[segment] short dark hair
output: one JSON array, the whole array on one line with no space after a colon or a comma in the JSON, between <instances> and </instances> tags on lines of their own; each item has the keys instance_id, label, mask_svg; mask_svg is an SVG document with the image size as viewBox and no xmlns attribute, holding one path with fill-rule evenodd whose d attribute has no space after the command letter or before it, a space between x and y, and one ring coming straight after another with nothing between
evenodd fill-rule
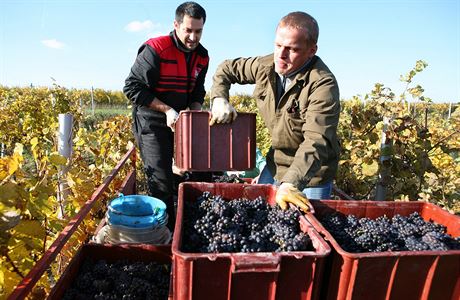
<instances>
[{"instance_id":1,"label":"short dark hair","mask_svg":"<svg viewBox=\"0 0 460 300\"><path fill-rule=\"evenodd\" d=\"M312 46L317 44L319 33L319 27L317 21L310 15L304 12L296 11L297 12L292 12L282 18L279 23L277 27L291 27L299 29L304 29L307 33L306 39L308 45Z\"/></svg>"},{"instance_id":2,"label":"short dark hair","mask_svg":"<svg viewBox=\"0 0 460 300\"><path fill-rule=\"evenodd\" d=\"M203 23L205 23L206 19L206 13L203 7L198 4L198 3L189 1L191 2L185 2L177 7L175 16L175 20L179 23L182 23L185 14L186 15L196 19L199 19L203 18Z\"/></svg>"}]
</instances>

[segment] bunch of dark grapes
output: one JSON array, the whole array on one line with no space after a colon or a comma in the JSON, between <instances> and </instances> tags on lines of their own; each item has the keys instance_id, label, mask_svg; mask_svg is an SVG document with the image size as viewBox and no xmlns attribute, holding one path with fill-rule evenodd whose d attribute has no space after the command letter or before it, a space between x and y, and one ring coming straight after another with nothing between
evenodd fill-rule
<instances>
[{"instance_id":1,"label":"bunch of dark grapes","mask_svg":"<svg viewBox=\"0 0 460 300\"><path fill-rule=\"evenodd\" d=\"M292 251L303 251L312 249L310 238L300 230L299 220L300 212L294 209L283 210L277 205L272 207L261 197L251 200L244 198L234 199L226 202L221 196L213 196L210 192L205 192L195 201L185 202L185 216L183 220L183 237L182 250L186 252L211 253L236 252L269 252Z\"/></svg>"},{"instance_id":2,"label":"bunch of dark grapes","mask_svg":"<svg viewBox=\"0 0 460 300\"><path fill-rule=\"evenodd\" d=\"M224 175L217 176L213 176L213 182L220 183L245 183L245 181L237 176L236 174L226 175L228 174L222 174Z\"/></svg>"},{"instance_id":3,"label":"bunch of dark grapes","mask_svg":"<svg viewBox=\"0 0 460 300\"><path fill-rule=\"evenodd\" d=\"M82 265L79 273L69 289L65 293L63 299L153 299L168 299L169 292L170 272L170 264L160 264L156 262L145 263L141 262L118 261L114 263L108 263L104 260L93 261L87 258Z\"/></svg>"},{"instance_id":4,"label":"bunch of dark grapes","mask_svg":"<svg viewBox=\"0 0 460 300\"><path fill-rule=\"evenodd\" d=\"M363 218L357 218L355 215L331 214L324 217L320 220L324 226L333 236L344 250L351 252L372 252L395 251L421 251L430 250L434 251L445 250L460 250L460 237L454 238L446 233L446 227L431 221L425 221L417 211L408 216L395 215L390 219L386 216L381 216L375 219Z\"/></svg>"}]
</instances>

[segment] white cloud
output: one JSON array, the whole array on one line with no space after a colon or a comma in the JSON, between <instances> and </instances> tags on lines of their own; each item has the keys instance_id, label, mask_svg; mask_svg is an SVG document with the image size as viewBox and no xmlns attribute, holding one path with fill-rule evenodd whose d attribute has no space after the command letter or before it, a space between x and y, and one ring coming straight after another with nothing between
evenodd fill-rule
<instances>
[{"instance_id":1,"label":"white cloud","mask_svg":"<svg viewBox=\"0 0 460 300\"><path fill-rule=\"evenodd\" d=\"M56 40L57 39L49 39L47 40L42 40L41 43L47 47L55 49L62 49L65 45L65 44L61 42Z\"/></svg>"},{"instance_id":2,"label":"white cloud","mask_svg":"<svg viewBox=\"0 0 460 300\"><path fill-rule=\"evenodd\" d=\"M149 20L141 22L142 21L133 21L126 25L124 29L129 32L137 32L146 30L150 30L152 29L161 27L161 25L159 24L155 24L151 21Z\"/></svg>"}]
</instances>

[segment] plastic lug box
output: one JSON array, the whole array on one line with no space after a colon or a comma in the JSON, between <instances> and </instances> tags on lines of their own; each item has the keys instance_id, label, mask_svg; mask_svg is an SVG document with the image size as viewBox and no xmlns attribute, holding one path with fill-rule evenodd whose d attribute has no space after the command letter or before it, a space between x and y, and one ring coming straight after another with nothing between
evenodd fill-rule
<instances>
[{"instance_id":1,"label":"plastic lug box","mask_svg":"<svg viewBox=\"0 0 460 300\"><path fill-rule=\"evenodd\" d=\"M325 238L332 246L332 253L327 259L324 287L322 291L322 299L349 299L358 300L401 299L408 300L412 299L453 300L460 300L460 250L438 251L415 251L352 253L344 251L328 231L323 227L318 219L337 212L347 215L354 215L360 218L365 217L373 219L385 215L390 218L397 214L407 216L414 212L418 212L426 222L430 220L447 227L447 233L454 237L460 236L460 217L453 215L433 204L422 202L394 202L368 201L322 200L320 201L312 201L315 211L315 215L307 214L307 218L310 222Z\"/></svg>"},{"instance_id":2,"label":"plastic lug box","mask_svg":"<svg viewBox=\"0 0 460 300\"><path fill-rule=\"evenodd\" d=\"M256 114L252 113L239 113L235 121L229 124L215 124L211 127L209 124L211 113L206 111L182 111L180 114L175 126L175 162L176 166L182 169L192 171L228 171L232 170L241 171L251 169L255 167L256 138Z\"/></svg>"},{"instance_id":3,"label":"plastic lug box","mask_svg":"<svg viewBox=\"0 0 460 300\"><path fill-rule=\"evenodd\" d=\"M50 293L47 299L62 299L66 291L72 284L79 272L80 267L86 258L90 258L94 260L104 259L108 262L113 262L121 260L126 260L148 262L154 261L159 263L172 264L171 245L158 245L160 246L137 244L139 245L130 245L126 244L118 245L111 245L107 244L103 245L97 244L84 244L78 251L72 259L62 275ZM172 283L170 283L170 290L168 299L172 299Z\"/></svg>"},{"instance_id":4,"label":"plastic lug box","mask_svg":"<svg viewBox=\"0 0 460 300\"><path fill-rule=\"evenodd\" d=\"M308 251L261 253L186 253L181 251L182 235L182 217L187 213L184 209L184 201L195 201L204 191L208 191L215 195L222 195L223 199L229 201L243 197L251 199L261 196L265 198L269 204L274 205L275 188L271 185L253 185L233 183L192 183L183 183L179 186L177 219L173 239L172 250L174 259L173 268L173 291L174 299L211 299L215 300L230 299L248 299L252 300L267 299L293 300L300 299L319 299L319 292L322 276L324 257L330 253L330 248L313 227L302 216L300 223L302 231L307 233L311 239L314 250Z\"/></svg>"}]
</instances>

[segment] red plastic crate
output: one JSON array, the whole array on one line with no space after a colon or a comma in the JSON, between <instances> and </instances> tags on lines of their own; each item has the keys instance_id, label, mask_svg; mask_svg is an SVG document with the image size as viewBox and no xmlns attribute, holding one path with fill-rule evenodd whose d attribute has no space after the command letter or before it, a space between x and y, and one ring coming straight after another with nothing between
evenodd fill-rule
<instances>
[{"instance_id":1,"label":"red plastic crate","mask_svg":"<svg viewBox=\"0 0 460 300\"><path fill-rule=\"evenodd\" d=\"M447 227L447 233L455 237L460 236L460 217L453 215L433 204L422 202L392 202L328 200L324 201L312 201L315 211L315 215L308 214L306 217L317 230L324 235L325 239L331 243L333 250L327 261L327 266L325 270L325 284L322 294L322 299L349 299L358 300L401 299L408 300L412 299L455 300L460 299L460 250L440 251L408 251L356 253L346 252L322 225L318 219L337 212L347 215L354 215L359 218L366 217L373 219L385 215L390 218L397 214L407 216L414 212L418 212L426 222L430 220Z\"/></svg>"},{"instance_id":2,"label":"red plastic crate","mask_svg":"<svg viewBox=\"0 0 460 300\"><path fill-rule=\"evenodd\" d=\"M182 235L182 223L183 215L187 213L184 209L184 201L195 201L204 191L208 191L215 195L220 195L227 201L243 197L250 199L254 199L259 196L264 197L272 206L275 202L274 198L276 191L272 185L255 185L228 183L183 183L179 186L177 220L173 239L172 250L174 259L173 270L173 291L174 299L211 299L215 300L230 299L249 299L253 300L266 299L287 299L291 300L302 299L319 299L319 292L322 276L324 257L330 253L330 248L315 229L302 217L300 221L301 229L308 234L312 241L314 251L279 252L261 253L186 253L181 251Z\"/></svg>"},{"instance_id":3,"label":"red plastic crate","mask_svg":"<svg viewBox=\"0 0 460 300\"><path fill-rule=\"evenodd\" d=\"M47 299L62 299L67 289L71 287L72 283L78 274L80 267L87 258L95 260L103 259L110 263L121 260L126 260L148 262L155 262L167 264L172 264L171 245L158 245L158 246L143 244L134 245L130 244L111 245L107 244L84 244L79 250L73 258L56 284L50 293ZM170 284L170 294L168 299L172 299L172 284Z\"/></svg>"},{"instance_id":4,"label":"red plastic crate","mask_svg":"<svg viewBox=\"0 0 460 300\"><path fill-rule=\"evenodd\" d=\"M175 160L176 166L182 169L192 171L227 171L232 170L241 171L255 168L256 136L256 114L252 113L239 113L235 121L229 124L217 124L209 126L210 112L204 111L182 111L180 114L175 126Z\"/></svg>"}]
</instances>

